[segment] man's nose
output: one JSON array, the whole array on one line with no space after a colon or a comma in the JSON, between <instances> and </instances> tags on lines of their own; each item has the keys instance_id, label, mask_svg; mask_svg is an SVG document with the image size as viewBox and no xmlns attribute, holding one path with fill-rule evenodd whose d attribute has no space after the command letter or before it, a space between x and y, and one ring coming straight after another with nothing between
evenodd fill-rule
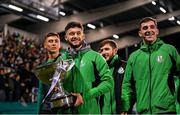
<instances>
[{"instance_id":1,"label":"man's nose","mask_svg":"<svg viewBox=\"0 0 180 115\"><path fill-rule=\"evenodd\" d=\"M56 42L54 41L53 40L52 45L56 45Z\"/></svg>"},{"instance_id":2,"label":"man's nose","mask_svg":"<svg viewBox=\"0 0 180 115\"><path fill-rule=\"evenodd\" d=\"M153 29L150 27L148 27L147 31L151 31Z\"/></svg>"},{"instance_id":3,"label":"man's nose","mask_svg":"<svg viewBox=\"0 0 180 115\"><path fill-rule=\"evenodd\" d=\"M146 31L145 34L145 36L148 36L152 33L150 31Z\"/></svg>"},{"instance_id":4,"label":"man's nose","mask_svg":"<svg viewBox=\"0 0 180 115\"><path fill-rule=\"evenodd\" d=\"M78 37L78 34L76 33L75 32L74 37Z\"/></svg>"}]
</instances>

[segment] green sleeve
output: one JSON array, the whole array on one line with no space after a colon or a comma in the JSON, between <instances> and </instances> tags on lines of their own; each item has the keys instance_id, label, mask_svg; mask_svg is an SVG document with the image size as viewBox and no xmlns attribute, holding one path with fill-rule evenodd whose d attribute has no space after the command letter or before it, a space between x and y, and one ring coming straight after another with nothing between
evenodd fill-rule
<instances>
[{"instance_id":1,"label":"green sleeve","mask_svg":"<svg viewBox=\"0 0 180 115\"><path fill-rule=\"evenodd\" d=\"M114 86L114 82L112 78L111 72L105 60L102 56L98 54L95 59L95 65L98 72L99 72L100 82L97 87L95 87L91 89L84 93L83 92L83 97L85 101L99 96L107 92L112 90Z\"/></svg>"},{"instance_id":2,"label":"green sleeve","mask_svg":"<svg viewBox=\"0 0 180 115\"><path fill-rule=\"evenodd\" d=\"M42 84L40 80L39 83L38 93L37 106L37 111L39 114L41 107L41 105L43 97L43 93Z\"/></svg>"},{"instance_id":3,"label":"green sleeve","mask_svg":"<svg viewBox=\"0 0 180 115\"><path fill-rule=\"evenodd\" d=\"M178 115L180 112L180 102L178 102L179 97L180 83L180 57L176 49L174 48L176 47L171 48L173 49L172 54L172 55L174 59L176 64L176 70L177 68L176 72L177 71L175 78L175 83L176 89L175 87L176 90L175 95L177 100L176 101L176 111Z\"/></svg>"},{"instance_id":4,"label":"green sleeve","mask_svg":"<svg viewBox=\"0 0 180 115\"><path fill-rule=\"evenodd\" d=\"M176 64L177 72L180 73L180 56L174 46L173 47L173 54L172 54L174 59L175 59Z\"/></svg>"},{"instance_id":5,"label":"green sleeve","mask_svg":"<svg viewBox=\"0 0 180 115\"><path fill-rule=\"evenodd\" d=\"M121 98L122 102L122 109L121 107L122 111L123 112L127 112L130 108L130 104L132 96L131 94L132 94L131 82L132 76L132 72L133 74L132 69L132 64L130 58L127 63L126 70L125 68L125 73L122 85L122 94Z\"/></svg>"}]
</instances>

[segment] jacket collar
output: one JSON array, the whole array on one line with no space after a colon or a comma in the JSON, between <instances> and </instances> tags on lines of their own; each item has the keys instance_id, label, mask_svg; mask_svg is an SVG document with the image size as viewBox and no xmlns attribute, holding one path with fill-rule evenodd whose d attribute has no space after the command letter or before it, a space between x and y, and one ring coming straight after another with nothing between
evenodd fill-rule
<instances>
[{"instance_id":1,"label":"jacket collar","mask_svg":"<svg viewBox=\"0 0 180 115\"><path fill-rule=\"evenodd\" d=\"M83 42L82 47L78 50L76 50L70 47L68 49L69 54L74 57L76 55L79 53L81 53L81 54L86 52L90 50L91 49L90 45L89 45L85 42Z\"/></svg>"},{"instance_id":2,"label":"jacket collar","mask_svg":"<svg viewBox=\"0 0 180 115\"><path fill-rule=\"evenodd\" d=\"M150 45L143 42L142 41L140 49L146 52L148 52L150 50L151 51L155 51L159 49L162 44L163 44L165 43L161 40L159 39L161 38L157 38L157 40L152 44L150 44Z\"/></svg>"},{"instance_id":3,"label":"jacket collar","mask_svg":"<svg viewBox=\"0 0 180 115\"><path fill-rule=\"evenodd\" d=\"M115 63L119 58L119 56L117 54L115 55L109 60L107 62L109 66L109 67L113 67Z\"/></svg>"}]
</instances>

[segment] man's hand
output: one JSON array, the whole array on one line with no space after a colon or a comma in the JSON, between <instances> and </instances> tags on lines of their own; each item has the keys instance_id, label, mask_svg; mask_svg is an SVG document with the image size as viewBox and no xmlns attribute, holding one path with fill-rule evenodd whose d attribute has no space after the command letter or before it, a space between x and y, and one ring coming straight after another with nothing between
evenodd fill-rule
<instances>
[{"instance_id":1,"label":"man's hand","mask_svg":"<svg viewBox=\"0 0 180 115\"><path fill-rule=\"evenodd\" d=\"M53 90L55 92L59 92L60 91L59 87L55 86Z\"/></svg>"},{"instance_id":2,"label":"man's hand","mask_svg":"<svg viewBox=\"0 0 180 115\"><path fill-rule=\"evenodd\" d=\"M127 112L122 112L121 115L127 115Z\"/></svg>"},{"instance_id":3,"label":"man's hand","mask_svg":"<svg viewBox=\"0 0 180 115\"><path fill-rule=\"evenodd\" d=\"M71 93L72 95L76 97L76 101L74 105L76 107L84 103L83 99L80 93Z\"/></svg>"}]
</instances>

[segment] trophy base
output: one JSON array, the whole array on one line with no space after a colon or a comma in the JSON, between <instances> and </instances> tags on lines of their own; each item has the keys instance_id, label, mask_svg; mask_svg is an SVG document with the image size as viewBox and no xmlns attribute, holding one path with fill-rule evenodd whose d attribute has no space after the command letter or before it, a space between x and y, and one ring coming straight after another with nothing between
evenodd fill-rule
<instances>
[{"instance_id":1,"label":"trophy base","mask_svg":"<svg viewBox=\"0 0 180 115\"><path fill-rule=\"evenodd\" d=\"M51 109L64 108L64 109L67 108L74 106L75 97L71 95L69 95L59 98L54 99L50 101Z\"/></svg>"}]
</instances>

